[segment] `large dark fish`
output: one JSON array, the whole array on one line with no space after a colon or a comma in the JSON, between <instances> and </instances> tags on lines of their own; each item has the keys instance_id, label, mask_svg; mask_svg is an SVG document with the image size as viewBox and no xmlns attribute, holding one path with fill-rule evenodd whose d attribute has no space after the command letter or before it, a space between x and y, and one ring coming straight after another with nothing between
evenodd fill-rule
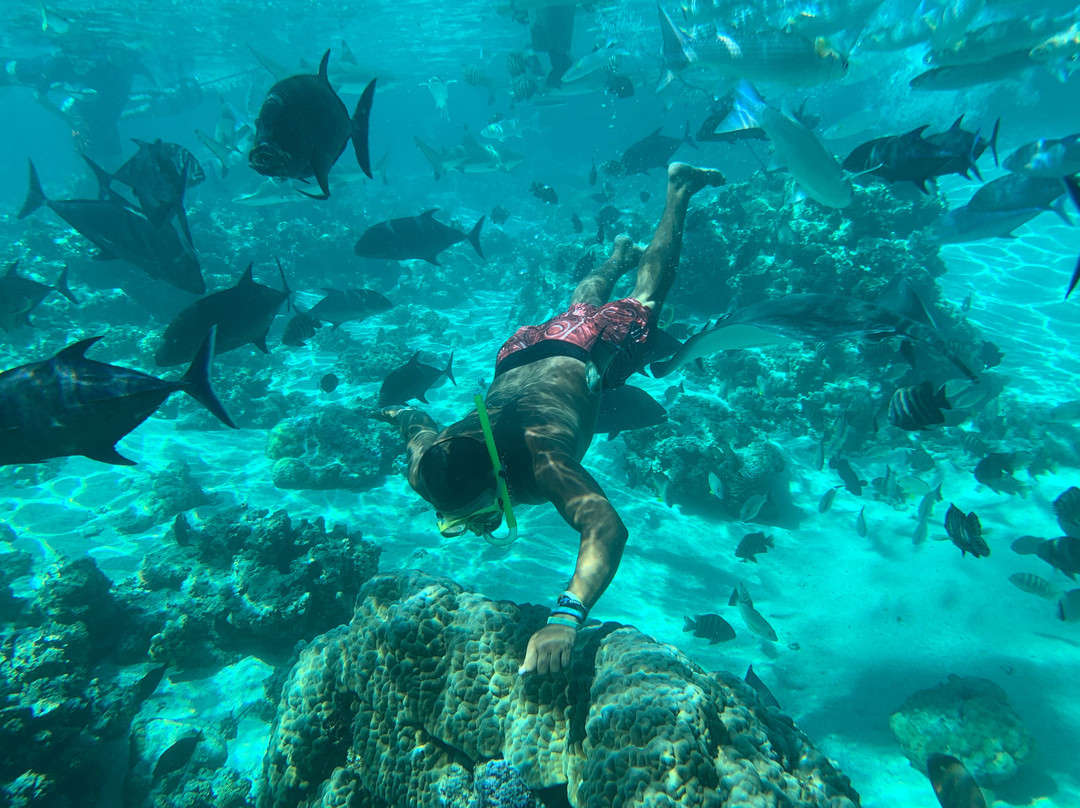
<instances>
[{"instance_id":1,"label":"large dark fish","mask_svg":"<svg viewBox=\"0 0 1080 808\"><path fill-rule=\"evenodd\" d=\"M620 159L614 163L618 174L625 176L648 172L652 168L666 168L671 159L682 144L686 143L694 148L698 148L690 135L689 122L687 122L683 138L677 138L661 135L662 127L628 147Z\"/></svg>"},{"instance_id":2,"label":"large dark fish","mask_svg":"<svg viewBox=\"0 0 1080 808\"><path fill-rule=\"evenodd\" d=\"M1043 211L1054 211L1067 225L1071 223L1064 209L1064 200L1067 189L1065 183L1061 179L1036 177L1024 174L1007 174L980 187L973 195L966 205L969 210L987 212L1015 212L1036 209Z\"/></svg>"},{"instance_id":3,"label":"large dark fish","mask_svg":"<svg viewBox=\"0 0 1080 808\"><path fill-rule=\"evenodd\" d=\"M248 161L255 171L268 177L304 179L314 176L322 192L318 195L302 192L314 199L329 199L328 174L351 139L358 164L368 177L372 177L368 141L369 122L376 82L373 78L362 94L351 119L344 104L332 88L326 73L330 50L322 57L317 75L297 75L278 81L270 90L257 116L255 141Z\"/></svg>"},{"instance_id":4,"label":"large dark fish","mask_svg":"<svg viewBox=\"0 0 1080 808\"><path fill-rule=\"evenodd\" d=\"M35 463L51 458L81 455L101 462L123 465L136 464L116 452L115 443L142 423L175 391L187 392L229 427L235 425L212 389L209 376L216 332L212 329L205 337L201 348L185 374L179 380L167 381L130 369L86 359L85 352L102 337L89 338L69 346L50 359L25 365L0 373L0 465Z\"/></svg>"},{"instance_id":5,"label":"large dark fish","mask_svg":"<svg viewBox=\"0 0 1080 808\"><path fill-rule=\"evenodd\" d=\"M650 368L654 376L659 378L696 359L724 350L782 344L797 340L823 342L856 336L878 341L893 336L929 346L948 358L971 380L977 381L977 376L955 355L942 337L931 326L905 315L859 299L838 295L810 293L786 295L739 309L720 320L717 324L690 337L670 359L652 364Z\"/></svg>"},{"instance_id":6,"label":"large dark fish","mask_svg":"<svg viewBox=\"0 0 1080 808\"><path fill-rule=\"evenodd\" d=\"M167 775L182 768L191 758L199 742L203 737L201 731L194 734L178 740L162 752L155 764L153 771L153 778L156 779Z\"/></svg>"},{"instance_id":7,"label":"large dark fish","mask_svg":"<svg viewBox=\"0 0 1080 808\"><path fill-rule=\"evenodd\" d=\"M607 433L609 439L616 437L620 432L650 427L664 423L667 419L667 413L663 406L642 389L628 385L622 385L614 388L605 388L602 394L595 433Z\"/></svg>"},{"instance_id":8,"label":"large dark fish","mask_svg":"<svg viewBox=\"0 0 1080 808\"><path fill-rule=\"evenodd\" d=\"M957 159L964 157L923 137L923 133L930 125L924 125L905 134L876 138L856 147L842 163L844 169L853 173L871 174L891 182L910 181L924 193L929 193L925 183L936 178L954 172ZM970 170L974 165L968 154L964 166Z\"/></svg>"},{"instance_id":9,"label":"large dark fish","mask_svg":"<svg viewBox=\"0 0 1080 808\"><path fill-rule=\"evenodd\" d=\"M989 487L996 493L1004 493L1010 495L1019 495L1026 497L1029 488L1013 477L1017 460L1017 453L990 452L976 464L974 471L974 477L980 483Z\"/></svg>"},{"instance_id":10,"label":"large dark fish","mask_svg":"<svg viewBox=\"0 0 1080 808\"><path fill-rule=\"evenodd\" d=\"M427 404L425 396L428 389L444 374L456 385L452 370L453 351L445 369L441 370L421 362L417 351L406 364L390 372L384 381L379 392L379 405L384 406L388 404L404 404L414 398Z\"/></svg>"},{"instance_id":11,"label":"large dark fish","mask_svg":"<svg viewBox=\"0 0 1080 808\"><path fill-rule=\"evenodd\" d=\"M888 411L888 420L890 424L906 431L924 430L933 425L945 423L944 409L952 409L945 395L945 386L936 391L930 381L925 381L918 385L898 389L890 399Z\"/></svg>"},{"instance_id":12,"label":"large dark fish","mask_svg":"<svg viewBox=\"0 0 1080 808\"><path fill-rule=\"evenodd\" d=\"M1064 536L1042 542L1037 551L1038 557L1060 571L1074 581L1080 570L1080 539L1072 536Z\"/></svg>"},{"instance_id":13,"label":"large dark fish","mask_svg":"<svg viewBox=\"0 0 1080 808\"><path fill-rule=\"evenodd\" d=\"M342 290L324 288L325 297L316 303L307 313L323 322L329 322L335 328L347 322L361 321L370 316L389 310L394 305L388 298L375 290L354 288Z\"/></svg>"},{"instance_id":14,"label":"large dark fish","mask_svg":"<svg viewBox=\"0 0 1080 808\"><path fill-rule=\"evenodd\" d=\"M954 159L941 169L944 174L955 173L968 178L969 172L981 180L981 175L975 163L987 148L991 148L996 166L998 162L996 144L1000 126L1000 117L995 123L989 140L980 139L978 132L972 132L962 129L963 116L960 116L948 130L926 136L926 141L955 155Z\"/></svg>"},{"instance_id":15,"label":"large dark fish","mask_svg":"<svg viewBox=\"0 0 1080 808\"><path fill-rule=\"evenodd\" d=\"M710 645L735 639L736 634L734 629L725 619L718 615L710 613L711 614L697 615L694 619L684 615L684 633L692 632L694 637L707 639Z\"/></svg>"},{"instance_id":16,"label":"large dark fish","mask_svg":"<svg viewBox=\"0 0 1080 808\"><path fill-rule=\"evenodd\" d=\"M99 183L101 198L106 198L112 182L119 182L131 188L139 202L140 209L156 227L160 227L175 215L178 219L181 229L190 244L192 239L184 207L184 196L187 189L196 186L205 180L205 172L193 154L183 146L158 139L154 143L133 139L139 150L111 175L87 156L83 156Z\"/></svg>"},{"instance_id":17,"label":"large dark fish","mask_svg":"<svg viewBox=\"0 0 1080 808\"><path fill-rule=\"evenodd\" d=\"M157 228L147 217L118 198L103 200L50 200L44 195L34 163L30 161L30 175L28 196L17 218L25 218L43 205L47 206L74 229L99 248L98 260L123 259L137 266L152 278L162 280L192 294L204 294L206 289L197 257L191 247L169 223Z\"/></svg>"},{"instance_id":18,"label":"large dark fish","mask_svg":"<svg viewBox=\"0 0 1080 808\"><path fill-rule=\"evenodd\" d=\"M1053 507L1058 523L1066 535L1080 538L1080 488L1072 486L1054 500Z\"/></svg>"},{"instance_id":19,"label":"large dark fish","mask_svg":"<svg viewBox=\"0 0 1080 808\"><path fill-rule=\"evenodd\" d=\"M360 257L393 260L421 259L438 266L438 254L463 240L468 240L480 258L484 258L479 239L480 232L485 216L480 218L470 232L466 233L438 222L432 216L439 208L434 208L416 216L388 220L369 227L355 244L354 253Z\"/></svg>"},{"instance_id":20,"label":"large dark fish","mask_svg":"<svg viewBox=\"0 0 1080 808\"><path fill-rule=\"evenodd\" d=\"M1019 147L1003 161L1003 167L1010 172L1026 174L1037 177L1062 178L1080 173L1080 132L1058 139L1042 139Z\"/></svg>"},{"instance_id":21,"label":"large dark fish","mask_svg":"<svg viewBox=\"0 0 1080 808\"><path fill-rule=\"evenodd\" d=\"M182 310L165 329L162 344L155 355L155 363L159 366L171 366L189 361L197 352L203 337L212 326L217 328L216 354L224 353L249 343L253 344L264 353L269 353L266 340L269 329L281 306L291 295L279 263L283 288L278 290L254 282L250 263L235 287L208 295Z\"/></svg>"},{"instance_id":22,"label":"large dark fish","mask_svg":"<svg viewBox=\"0 0 1080 808\"><path fill-rule=\"evenodd\" d=\"M954 757L942 754L933 754L928 757L926 764L928 776L935 793L942 808L987 808L985 798L973 777L961 761Z\"/></svg>"},{"instance_id":23,"label":"large dark fish","mask_svg":"<svg viewBox=\"0 0 1080 808\"><path fill-rule=\"evenodd\" d=\"M46 285L21 276L17 272L18 260L9 265L5 274L0 279L0 328L7 332L18 325L32 326L29 316L48 294L54 291L58 292L78 306L78 301L68 287L68 269L64 268L55 287Z\"/></svg>"}]
</instances>

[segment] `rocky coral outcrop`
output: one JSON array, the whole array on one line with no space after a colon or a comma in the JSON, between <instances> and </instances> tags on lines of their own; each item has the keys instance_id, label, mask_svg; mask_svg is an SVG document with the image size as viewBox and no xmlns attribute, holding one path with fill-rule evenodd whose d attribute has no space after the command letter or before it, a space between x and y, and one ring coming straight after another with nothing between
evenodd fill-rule
<instances>
[{"instance_id":1,"label":"rocky coral outcrop","mask_svg":"<svg viewBox=\"0 0 1080 808\"><path fill-rule=\"evenodd\" d=\"M281 489L343 489L357 491L369 489L380 483L391 470L399 449L392 436L382 429L375 429L367 413L332 404L311 413L281 421L270 433L265 454L275 462L272 469L273 483Z\"/></svg>"},{"instance_id":2,"label":"rocky coral outcrop","mask_svg":"<svg viewBox=\"0 0 1080 808\"><path fill-rule=\"evenodd\" d=\"M852 808L859 798L848 782L783 713L762 703L753 690L731 674L708 674L672 647L655 641L632 628L610 623L581 630L570 670L560 675L520 677L517 673L529 637L546 619L547 609L490 600L442 579L413 573L377 576L366 585L352 622L320 637L303 651L285 686L266 755L259 804L263 808L344 805L344 792L363 803L397 808L441 808L439 785L455 772L494 759L512 765L531 790L564 789L570 805L581 808L618 805L681 808L766 804Z\"/></svg>"},{"instance_id":3,"label":"rocky coral outcrop","mask_svg":"<svg viewBox=\"0 0 1080 808\"><path fill-rule=\"evenodd\" d=\"M328 532L322 520L293 522L283 510L274 513L237 507L217 513L196 528L182 515L175 520L171 539L145 556L139 570L140 589L154 591L155 597L131 595L130 601L140 609L139 625L153 628L148 650L152 660L171 664L204 664L209 658L227 663L255 650L273 657L285 655L299 639L309 638L349 619L359 587L376 572L380 549L338 525Z\"/></svg>"},{"instance_id":4,"label":"rocky coral outcrop","mask_svg":"<svg viewBox=\"0 0 1080 808\"><path fill-rule=\"evenodd\" d=\"M890 726L904 753L916 768L924 772L926 758L935 752L961 758L979 783L990 786L1016 778L1019 768L1035 758L1035 742L1000 687L988 679L950 675L946 682L910 695L898 710L890 716Z\"/></svg>"}]
</instances>

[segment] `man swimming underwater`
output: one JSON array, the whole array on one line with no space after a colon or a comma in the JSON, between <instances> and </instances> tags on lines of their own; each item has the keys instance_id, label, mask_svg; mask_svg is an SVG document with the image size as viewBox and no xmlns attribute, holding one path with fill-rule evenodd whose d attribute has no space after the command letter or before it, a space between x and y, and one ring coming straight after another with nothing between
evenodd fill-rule
<instances>
[{"instance_id":1,"label":"man swimming underwater","mask_svg":"<svg viewBox=\"0 0 1080 808\"><path fill-rule=\"evenodd\" d=\"M542 325L521 327L500 349L486 401L477 396L478 409L440 432L432 417L411 407L386 407L379 417L397 426L407 443L409 484L436 508L440 533L450 538L469 531L496 541L492 535L505 517L511 542L517 533L512 505L550 501L581 538L575 572L566 590L558 599L546 626L531 636L520 672L546 674L568 667L577 630L615 575L629 533L597 482L580 464L594 434L602 388L619 386L640 367L677 268L689 199L701 189L725 183L720 172L679 163L669 165L665 209L650 244L643 252L625 236L617 238L610 258L577 285L568 310ZM616 281L636 265L636 286L630 298L606 303Z\"/></svg>"}]
</instances>

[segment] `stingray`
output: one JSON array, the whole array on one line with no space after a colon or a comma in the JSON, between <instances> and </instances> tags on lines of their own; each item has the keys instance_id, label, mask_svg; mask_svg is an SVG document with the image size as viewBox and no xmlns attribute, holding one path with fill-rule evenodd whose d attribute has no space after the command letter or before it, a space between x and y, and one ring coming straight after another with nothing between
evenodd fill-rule
<instances>
[{"instance_id":1,"label":"stingray","mask_svg":"<svg viewBox=\"0 0 1080 808\"><path fill-rule=\"evenodd\" d=\"M670 359L652 364L650 368L655 378L666 376L682 365L721 351L786 344L797 341L825 342L856 337L873 340L895 337L925 344L948 358L972 381L978 381L977 377L950 349L938 332L929 323L933 321L919 302L918 307L922 322L878 305L855 298L831 294L810 293L786 295L735 310L714 325L690 337Z\"/></svg>"}]
</instances>

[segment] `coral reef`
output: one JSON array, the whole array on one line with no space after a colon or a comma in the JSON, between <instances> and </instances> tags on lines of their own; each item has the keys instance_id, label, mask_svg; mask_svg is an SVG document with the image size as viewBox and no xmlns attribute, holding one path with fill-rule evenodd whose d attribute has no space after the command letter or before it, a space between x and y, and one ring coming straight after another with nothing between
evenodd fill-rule
<instances>
[{"instance_id":1,"label":"coral reef","mask_svg":"<svg viewBox=\"0 0 1080 808\"><path fill-rule=\"evenodd\" d=\"M255 650L271 657L287 654L297 640L311 636L348 620L361 585L376 572L379 548L352 535L341 525L327 532L321 519L294 525L284 510L272 513L236 507L211 516L200 528L192 527L183 515L177 517L172 530L173 542L165 543L145 556L139 570L139 581L144 596L132 593L130 603L140 609L139 625L153 629L149 642L150 659L169 664L200 664L211 658L227 663ZM157 597L145 598L145 589L157 593Z\"/></svg>"},{"instance_id":2,"label":"coral reef","mask_svg":"<svg viewBox=\"0 0 1080 808\"><path fill-rule=\"evenodd\" d=\"M962 760L980 784L989 786L1015 778L1020 767L1035 757L1034 740L1008 702L1006 693L997 685L988 679L950 675L947 681L935 687L919 691L908 697L900 708L890 716L890 726L904 753L916 768L924 772L927 755L938 753L951 755Z\"/></svg>"},{"instance_id":3,"label":"coral reef","mask_svg":"<svg viewBox=\"0 0 1080 808\"><path fill-rule=\"evenodd\" d=\"M753 440L736 451L724 434L736 436L724 427L725 421L715 415L715 408L692 396L681 396L671 410L669 423L653 428L633 431L624 435L628 449L624 461L629 482L635 486L651 485L668 505L679 504L712 513L731 521L746 517L753 506L746 503L754 497L765 497L756 512L744 520L779 526L797 526L801 513L793 504L788 490L789 476L786 461L777 446L763 440ZM710 491L709 474L715 474L720 483L719 490ZM682 434L685 425L693 425L695 435Z\"/></svg>"},{"instance_id":4,"label":"coral reef","mask_svg":"<svg viewBox=\"0 0 1080 808\"><path fill-rule=\"evenodd\" d=\"M522 677L517 674L529 636L546 620L547 609L491 601L443 579L412 573L377 576L365 585L353 621L318 638L303 651L284 688L265 758L259 806L345 806L347 799L394 808L441 808L440 785L483 762L503 759L533 791L564 788L570 805L581 808L615 805L683 808L781 802L788 805L851 808L859 798L846 780L781 711L766 707L751 688L731 674L708 675L671 646L660 644L632 628L610 623L579 631L572 667L560 675Z\"/></svg>"},{"instance_id":5,"label":"coral reef","mask_svg":"<svg viewBox=\"0 0 1080 808\"><path fill-rule=\"evenodd\" d=\"M266 451L267 456L275 461L272 471L273 481L277 487L288 489L327 489L338 488L355 491L366 490L380 483L391 470L398 453L398 446L386 430L374 429L367 413L331 403L313 413L286 419L275 426L269 434Z\"/></svg>"},{"instance_id":6,"label":"coral reef","mask_svg":"<svg viewBox=\"0 0 1080 808\"><path fill-rule=\"evenodd\" d=\"M120 534L130 534L142 532L171 519L180 513L211 502L211 498L192 476L190 466L181 459L171 463L161 472L149 475L149 486L136 505L114 517L114 526Z\"/></svg>"}]
</instances>

